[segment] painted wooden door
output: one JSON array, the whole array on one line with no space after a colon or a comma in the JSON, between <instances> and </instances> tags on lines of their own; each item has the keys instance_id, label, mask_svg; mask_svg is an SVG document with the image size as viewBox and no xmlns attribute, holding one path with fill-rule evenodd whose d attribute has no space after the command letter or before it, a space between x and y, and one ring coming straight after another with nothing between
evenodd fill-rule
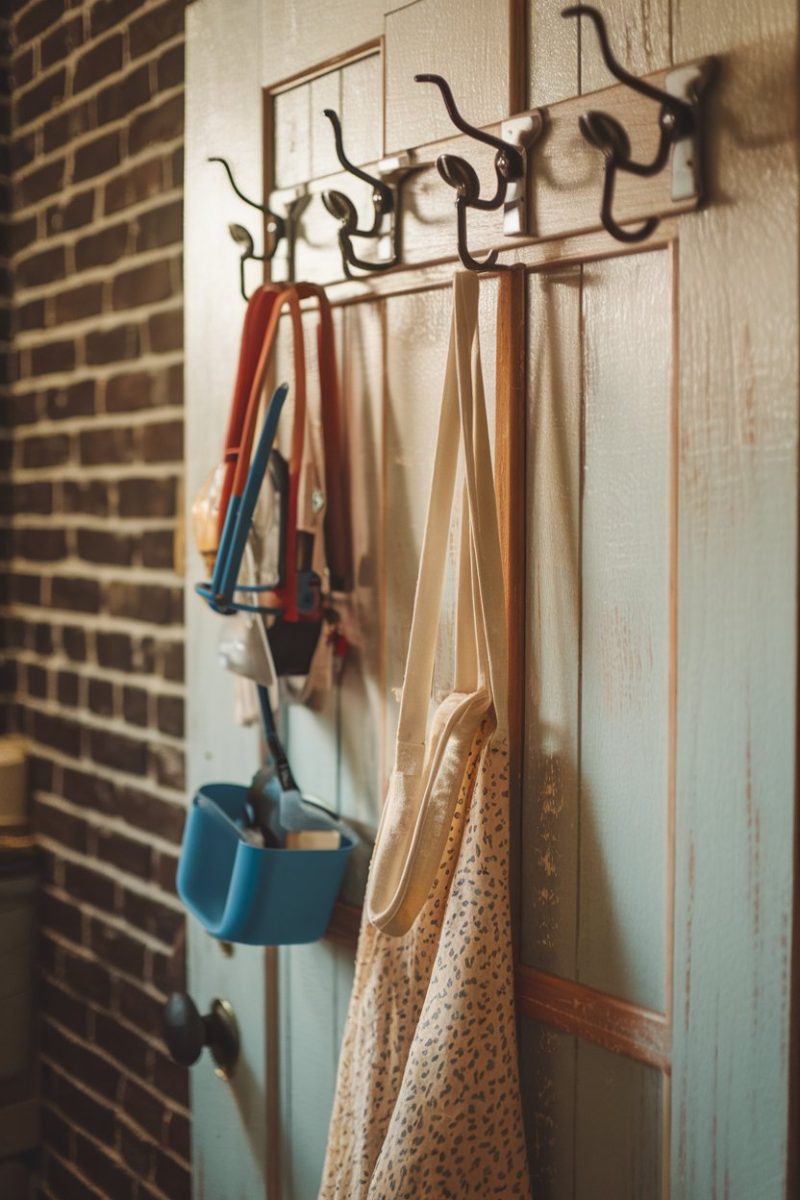
<instances>
[{"instance_id":1,"label":"painted wooden door","mask_svg":"<svg viewBox=\"0 0 800 1200\"><path fill-rule=\"evenodd\" d=\"M243 307L238 297L238 252L225 230L229 221L254 222L208 155L226 154L244 191L284 207L305 187L295 246L295 276L330 285L343 381L355 535L351 620L357 643L323 711L288 706L284 733L302 786L374 832L392 747L444 363L455 240L452 195L429 164L453 144L490 180L492 155L454 135L435 90L412 83L416 72L442 72L470 121L489 126L532 105L552 106L550 137L533 156L531 196L539 234L503 256L521 267L510 289L510 318L497 326L498 277L482 280L482 353L496 424L495 452L509 568L519 776L514 832L519 960L517 986L525 1112L536 1200L771 1200L790 1195L789 1087L796 697L797 473L797 182L793 148L795 10L788 0L661 0L643 7L627 0L604 3L611 39L628 69L643 75L714 53L721 61L709 111L710 206L702 213L670 214L666 191L654 207L669 213L647 243L624 247L599 228L600 161L581 141L570 100L609 85L593 39L549 0L197 0L188 11L187 190L187 502L219 452ZM366 854L351 872L331 936L314 946L228 953L191 927L190 985L200 1005L222 994L238 1009L244 1057L230 1084L215 1079L208 1062L193 1069L195 1191L199 1200L312 1200L317 1190L353 966L353 913L361 900ZM323 108L340 112L349 157L361 166L407 150L422 167L406 185L401 269L345 281L335 234L319 192L339 186L368 213L370 191L340 174ZM230 686L215 662L216 623L188 596L190 786L214 777L246 778L257 762L256 737L233 727ZM443 620L436 686L447 686L451 668L452 578ZM495 216L481 213L470 227L475 253L504 242ZM656 130L646 119L634 128L643 159ZM629 193L623 218L647 209L650 193ZM289 266L281 247L271 270L283 279Z\"/></svg>"}]
</instances>

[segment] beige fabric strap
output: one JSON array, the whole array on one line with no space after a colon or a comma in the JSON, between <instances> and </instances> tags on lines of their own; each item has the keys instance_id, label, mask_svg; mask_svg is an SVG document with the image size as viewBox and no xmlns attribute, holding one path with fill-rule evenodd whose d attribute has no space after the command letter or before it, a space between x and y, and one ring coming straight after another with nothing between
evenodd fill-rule
<instances>
[{"instance_id":1,"label":"beige fabric strap","mask_svg":"<svg viewBox=\"0 0 800 1200\"><path fill-rule=\"evenodd\" d=\"M477 324L479 279L465 271L454 276L454 308L430 496L419 571L400 708L396 769L408 772L413 761L423 757L457 463L460 444L464 452L466 530L462 530L456 670L459 684L469 682L473 651L467 650L469 623L473 624L473 643L477 649L478 682L491 691L500 736L506 734L506 658L502 569L490 445L481 370ZM469 571L472 587L463 586L467 565L463 560L467 531L469 535ZM458 686L458 691L474 689Z\"/></svg>"}]
</instances>

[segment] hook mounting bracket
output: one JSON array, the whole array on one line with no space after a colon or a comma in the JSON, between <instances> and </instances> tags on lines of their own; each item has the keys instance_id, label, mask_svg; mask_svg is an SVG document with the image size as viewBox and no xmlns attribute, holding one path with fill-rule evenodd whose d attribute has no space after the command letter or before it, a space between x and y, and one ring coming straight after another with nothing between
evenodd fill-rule
<instances>
[{"instance_id":1,"label":"hook mounting bracket","mask_svg":"<svg viewBox=\"0 0 800 1200\"><path fill-rule=\"evenodd\" d=\"M701 205L705 198L705 185L701 139L701 119L698 111L705 91L713 76L715 61L711 58L683 66L668 73L665 79L665 88L668 94L677 98L690 105L695 113L693 129L673 143L672 164L672 200L677 201L696 199Z\"/></svg>"},{"instance_id":2,"label":"hook mounting bracket","mask_svg":"<svg viewBox=\"0 0 800 1200\"><path fill-rule=\"evenodd\" d=\"M503 233L507 236L522 236L534 232L530 226L527 183L528 177L528 151L541 135L544 124L543 116L540 110L534 110L526 114L508 119L501 124L501 140L515 146L522 158L522 171L517 177L508 181L503 204Z\"/></svg>"}]
</instances>

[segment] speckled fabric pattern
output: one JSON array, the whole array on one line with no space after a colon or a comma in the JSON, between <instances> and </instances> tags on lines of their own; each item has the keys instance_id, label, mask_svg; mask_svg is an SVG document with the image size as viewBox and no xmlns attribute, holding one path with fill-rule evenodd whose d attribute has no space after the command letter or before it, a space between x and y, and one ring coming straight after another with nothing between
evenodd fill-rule
<instances>
[{"instance_id":1,"label":"speckled fabric pattern","mask_svg":"<svg viewBox=\"0 0 800 1200\"><path fill-rule=\"evenodd\" d=\"M401 939L379 932L364 917L360 933L355 980L343 1043L320 1200L482 1200L530 1196L518 1080L508 886L508 759L506 747L491 742L491 725L485 722L472 750L460 792L446 851L426 904L412 928Z\"/></svg>"}]
</instances>

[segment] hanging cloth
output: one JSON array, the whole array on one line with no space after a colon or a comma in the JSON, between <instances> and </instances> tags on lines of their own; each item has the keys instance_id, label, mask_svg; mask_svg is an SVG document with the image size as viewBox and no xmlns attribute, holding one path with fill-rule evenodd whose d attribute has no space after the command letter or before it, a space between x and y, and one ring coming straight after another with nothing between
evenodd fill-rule
<instances>
[{"instance_id":1,"label":"hanging cloth","mask_svg":"<svg viewBox=\"0 0 800 1200\"><path fill-rule=\"evenodd\" d=\"M430 497L401 702L395 762L372 862L356 960L355 978L341 1053L320 1200L480 1200L530 1196L518 1077L510 919L506 629L498 523L478 341L478 279L469 272L455 276L452 326ZM464 474L454 690L428 720L438 621L459 449L463 452Z\"/></svg>"}]
</instances>

